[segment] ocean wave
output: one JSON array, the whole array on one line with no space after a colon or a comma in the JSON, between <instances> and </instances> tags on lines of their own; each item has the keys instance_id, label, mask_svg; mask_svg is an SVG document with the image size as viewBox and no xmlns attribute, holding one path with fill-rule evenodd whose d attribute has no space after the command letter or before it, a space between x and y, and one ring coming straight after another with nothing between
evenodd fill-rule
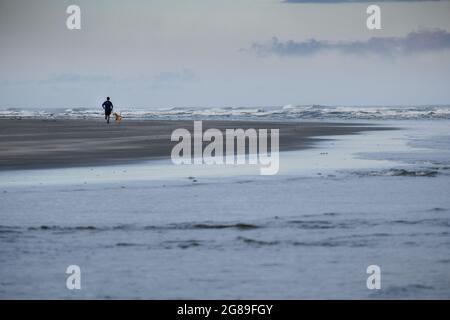
<instances>
[{"instance_id":1,"label":"ocean wave","mask_svg":"<svg viewBox=\"0 0 450 320\"><path fill-rule=\"evenodd\" d=\"M358 247L373 246L374 244L373 239L341 239L331 238L323 240L315 241L310 241L276 240L264 240L245 237L240 236L236 238L236 240L245 244L259 247L264 246L274 246L281 245L285 246L314 247Z\"/></svg>"},{"instance_id":2,"label":"ocean wave","mask_svg":"<svg viewBox=\"0 0 450 320\"><path fill-rule=\"evenodd\" d=\"M440 215L432 218L420 219L398 219L394 220L364 219L347 219L339 218L334 214L330 216L328 212L322 214L306 215L299 217L285 217L281 218L277 217L257 222L258 223L248 221L244 222L212 222L208 221L202 222L186 222L149 225L141 224L89 225L49 225L27 226L25 227L0 225L0 234L12 234L28 232L43 232L62 233L85 232L130 232L173 231L209 231L213 232L223 230L227 230L234 232L253 234L252 230L282 229L284 228L293 230L316 231L331 229L344 229L348 230L363 227L374 227L388 224L409 225L426 225L440 227L446 227L450 226L450 217ZM327 217L326 219L307 219L307 217L313 218L318 216ZM432 211L445 211L448 209L437 208Z\"/></svg>"},{"instance_id":3,"label":"ocean wave","mask_svg":"<svg viewBox=\"0 0 450 320\"><path fill-rule=\"evenodd\" d=\"M121 113L124 118L136 120L143 119L196 119L200 118L217 119L257 119L280 120L290 120L303 119L307 120L322 119L328 120L339 119L372 120L386 120L450 119L450 106L391 107L387 106L378 107L336 106L323 106L319 105L301 106L288 105L281 107L261 107L249 108L237 107L215 108L152 108L144 109L140 108L116 107L117 111ZM40 119L96 119L102 116L101 108L76 107L63 109L45 110L22 109L14 108L0 109L0 118L27 119L35 118Z\"/></svg>"},{"instance_id":4,"label":"ocean wave","mask_svg":"<svg viewBox=\"0 0 450 320\"><path fill-rule=\"evenodd\" d=\"M421 295L422 296L427 293L431 293L435 288L431 286L420 284L410 284L403 286L389 286L380 290L373 290L376 292L371 293L370 296L372 298L390 299L395 298L399 298L403 299L408 298L413 298Z\"/></svg>"},{"instance_id":5,"label":"ocean wave","mask_svg":"<svg viewBox=\"0 0 450 320\"><path fill-rule=\"evenodd\" d=\"M12 232L35 231L54 232L59 233L84 232L117 231L167 231L176 230L180 231L187 230L196 230L200 231L229 229L230 230L243 231L267 228L289 228L309 230L334 229L345 229L354 228L361 225L371 226L379 223L372 221L354 219L350 220L329 221L323 220L311 220L281 219L277 218L269 221L264 221L257 224L248 222L191 222L173 223L158 225L148 225L122 224L110 226L81 225L75 226L53 225L32 226L27 228L0 226L0 233Z\"/></svg>"},{"instance_id":6,"label":"ocean wave","mask_svg":"<svg viewBox=\"0 0 450 320\"><path fill-rule=\"evenodd\" d=\"M292 220L288 222L294 224L299 228L302 229L325 229L344 228L348 228L347 224L343 223L338 223L330 221L320 220L307 221L305 220Z\"/></svg>"},{"instance_id":7,"label":"ocean wave","mask_svg":"<svg viewBox=\"0 0 450 320\"><path fill-rule=\"evenodd\" d=\"M203 242L202 241L194 240L172 240L170 241L164 241L162 244L162 246L166 249L171 249L175 248L186 249L196 247L203 245Z\"/></svg>"},{"instance_id":8,"label":"ocean wave","mask_svg":"<svg viewBox=\"0 0 450 320\"><path fill-rule=\"evenodd\" d=\"M362 171L352 172L356 175L362 177L370 176L401 177L434 177L439 174L439 170L429 169L419 169L411 170L394 168L390 169L375 171Z\"/></svg>"},{"instance_id":9,"label":"ocean wave","mask_svg":"<svg viewBox=\"0 0 450 320\"><path fill-rule=\"evenodd\" d=\"M393 222L390 222L394 224L407 225L426 225L438 227L446 227L444 228L450 227L450 219L446 218L429 218L429 219L409 220L401 220L403 219L391 221Z\"/></svg>"},{"instance_id":10,"label":"ocean wave","mask_svg":"<svg viewBox=\"0 0 450 320\"><path fill-rule=\"evenodd\" d=\"M258 225L247 223L212 223L206 222L204 223L175 223L163 225L148 225L144 226L128 224L124 225L104 226L83 225L79 226L44 225L28 227L27 231L47 231L64 232L87 231L138 231L161 230L197 230L220 229L225 229L248 230L265 227L262 225ZM10 232L14 231L17 232L22 231L17 227L0 226L0 232Z\"/></svg>"},{"instance_id":11,"label":"ocean wave","mask_svg":"<svg viewBox=\"0 0 450 320\"><path fill-rule=\"evenodd\" d=\"M270 245L268 246L276 245L280 244L280 241L271 241L259 240L251 238L239 236L239 237L236 238L237 240L242 242L246 244L261 246L265 246Z\"/></svg>"},{"instance_id":12,"label":"ocean wave","mask_svg":"<svg viewBox=\"0 0 450 320\"><path fill-rule=\"evenodd\" d=\"M253 229L261 227L253 224L241 223L237 223L235 224L196 224L192 226L195 229L216 229L233 228L241 230Z\"/></svg>"}]
</instances>

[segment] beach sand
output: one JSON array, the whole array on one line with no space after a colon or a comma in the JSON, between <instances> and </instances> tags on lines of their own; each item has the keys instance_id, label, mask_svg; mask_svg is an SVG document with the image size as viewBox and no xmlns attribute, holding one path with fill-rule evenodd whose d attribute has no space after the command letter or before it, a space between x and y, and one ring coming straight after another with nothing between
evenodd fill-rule
<instances>
[{"instance_id":1,"label":"beach sand","mask_svg":"<svg viewBox=\"0 0 450 320\"><path fill-rule=\"evenodd\" d=\"M193 121L179 120L163 121L157 120L136 121L124 121L119 124L112 123L108 125L103 121L82 119L76 120L9 119L0 119L0 170L11 169L24 169L72 167L90 165L102 165L121 164L145 160L169 158L173 147L177 143L170 140L171 133L178 128L185 128L193 133ZM203 130L210 128L217 128L223 131L230 128L280 129L280 151L296 150L310 147L316 141L315 137L353 134L370 130L383 130L388 128L364 124L351 124L315 122L219 121L203 121Z\"/></svg>"}]
</instances>

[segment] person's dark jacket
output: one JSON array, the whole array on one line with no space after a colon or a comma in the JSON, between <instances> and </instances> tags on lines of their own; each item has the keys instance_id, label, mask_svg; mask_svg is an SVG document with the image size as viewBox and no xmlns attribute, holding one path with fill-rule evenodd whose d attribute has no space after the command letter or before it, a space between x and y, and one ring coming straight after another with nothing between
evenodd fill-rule
<instances>
[{"instance_id":1,"label":"person's dark jacket","mask_svg":"<svg viewBox=\"0 0 450 320\"><path fill-rule=\"evenodd\" d=\"M106 101L102 104L102 106L105 112L105 114L109 114L111 113L113 109L113 105L111 101L108 100Z\"/></svg>"}]
</instances>

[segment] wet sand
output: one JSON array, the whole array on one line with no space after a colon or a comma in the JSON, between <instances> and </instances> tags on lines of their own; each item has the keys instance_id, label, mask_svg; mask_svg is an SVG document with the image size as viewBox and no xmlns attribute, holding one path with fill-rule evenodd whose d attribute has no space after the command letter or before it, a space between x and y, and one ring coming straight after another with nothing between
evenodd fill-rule
<instances>
[{"instance_id":1,"label":"wet sand","mask_svg":"<svg viewBox=\"0 0 450 320\"><path fill-rule=\"evenodd\" d=\"M181 120L162 121L158 120L132 121L128 120L116 125L113 120L108 126L104 121L96 120L52 120L30 119L0 119L0 170L15 169L29 169L103 165L127 163L155 159L169 158L173 147L178 142L172 142L170 138L172 131L178 128L185 128L193 133L193 121ZM280 129L280 151L296 150L311 147L317 141L316 137L354 134L365 131L384 130L392 128L373 126L366 124L357 124L297 122L215 121L203 121L203 130L210 128L217 128L221 130L237 128L274 129Z\"/></svg>"}]
</instances>

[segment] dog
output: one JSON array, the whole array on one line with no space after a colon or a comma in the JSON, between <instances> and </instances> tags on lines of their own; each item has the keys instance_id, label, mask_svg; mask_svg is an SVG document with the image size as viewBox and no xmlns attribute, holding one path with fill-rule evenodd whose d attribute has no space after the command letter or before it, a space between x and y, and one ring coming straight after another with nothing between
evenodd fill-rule
<instances>
[{"instance_id":1,"label":"dog","mask_svg":"<svg viewBox=\"0 0 450 320\"><path fill-rule=\"evenodd\" d=\"M122 120L122 117L120 113L114 112L113 114L115 117L115 121L118 125Z\"/></svg>"}]
</instances>

